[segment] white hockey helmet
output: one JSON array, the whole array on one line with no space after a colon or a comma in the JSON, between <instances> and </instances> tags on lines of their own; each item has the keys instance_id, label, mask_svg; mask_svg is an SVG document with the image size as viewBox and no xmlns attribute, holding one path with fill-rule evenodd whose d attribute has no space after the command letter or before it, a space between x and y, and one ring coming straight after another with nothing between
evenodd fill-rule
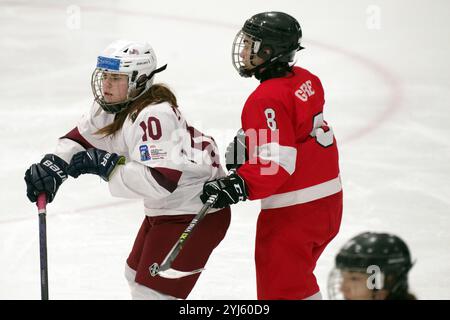
<instances>
[{"instance_id":1,"label":"white hockey helmet","mask_svg":"<svg viewBox=\"0 0 450 320\"><path fill-rule=\"evenodd\" d=\"M142 42L135 42L123 40L117 40L110 44L97 58L97 64L91 79L91 86L95 100L107 113L118 113L127 107L130 103L138 98L152 86L154 74L163 71L167 65L156 70L157 62L156 56L152 48L148 43ZM119 102L109 103L105 100L103 86L103 80L105 77L105 73L120 74L125 74L128 78L128 90L126 99Z\"/></svg>"}]
</instances>

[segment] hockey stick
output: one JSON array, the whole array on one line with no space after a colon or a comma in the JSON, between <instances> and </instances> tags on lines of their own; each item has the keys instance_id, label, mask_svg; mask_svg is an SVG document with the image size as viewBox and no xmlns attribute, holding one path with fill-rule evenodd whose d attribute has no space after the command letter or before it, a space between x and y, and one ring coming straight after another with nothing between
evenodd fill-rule
<instances>
[{"instance_id":1,"label":"hockey stick","mask_svg":"<svg viewBox=\"0 0 450 320\"><path fill-rule=\"evenodd\" d=\"M197 224L202 220L207 213L211 207L216 201L219 195L211 195L202 208L193 219L189 225L184 231L181 235L178 240L167 255L160 266L155 261L149 268L150 274L154 277L158 275L164 278L175 279L184 277L198 273L202 272L204 268L197 269L192 271L182 271L171 268L172 263L176 258L181 250L186 240L187 240Z\"/></svg>"},{"instance_id":2,"label":"hockey stick","mask_svg":"<svg viewBox=\"0 0 450 320\"><path fill-rule=\"evenodd\" d=\"M41 193L38 197L36 204L38 208L39 218L39 229L40 251L40 269L41 291L41 300L48 300L48 279L47 256L47 250L46 227L46 209L47 199L45 193Z\"/></svg>"}]
</instances>

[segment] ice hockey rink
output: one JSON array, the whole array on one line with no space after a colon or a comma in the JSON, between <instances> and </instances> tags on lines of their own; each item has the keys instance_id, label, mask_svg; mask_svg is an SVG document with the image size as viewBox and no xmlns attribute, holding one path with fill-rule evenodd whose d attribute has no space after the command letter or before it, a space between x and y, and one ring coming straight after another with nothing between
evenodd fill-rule
<instances>
[{"instance_id":1,"label":"ice hockey rink","mask_svg":"<svg viewBox=\"0 0 450 320\"><path fill-rule=\"evenodd\" d=\"M246 98L258 84L257 80L240 78L231 63L231 43L246 18L263 11L284 11L296 17L302 26L304 50L299 53L297 63L321 77L326 93L325 118L332 126L339 143L341 172L344 189L344 214L340 233L326 250L317 264L316 274L325 299L327 277L333 266L335 254L347 240L363 231L393 232L406 241L416 262L409 276L411 291L421 299L450 299L450 91L450 23L448 19L450 4L447 0L426 0L255 1L79 1L0 1L0 160L0 299L40 299L38 216L36 206L28 201L25 194L24 171L54 149L57 139L74 127L78 118L92 103L90 80L98 52L115 39L145 40L151 43L158 57L158 65L168 64L167 71L157 75L156 81L168 84L176 93L182 111L190 123L202 131L215 137L223 154L227 145L240 125L240 111ZM47 226L50 299L130 299L129 290L123 274L124 264L144 215L141 201L112 198L105 182L94 176L86 175L76 180L70 179L61 186L55 200L48 205ZM212 255L189 299L256 299L256 292L253 254L256 221L259 210L259 202L246 202L232 207L232 220L227 236Z\"/></svg>"}]
</instances>

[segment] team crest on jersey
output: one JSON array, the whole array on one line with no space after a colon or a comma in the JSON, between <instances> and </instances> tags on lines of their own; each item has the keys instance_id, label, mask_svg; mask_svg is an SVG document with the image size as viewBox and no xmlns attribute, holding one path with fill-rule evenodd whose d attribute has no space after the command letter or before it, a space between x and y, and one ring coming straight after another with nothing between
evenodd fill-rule
<instances>
[{"instance_id":1,"label":"team crest on jersey","mask_svg":"<svg viewBox=\"0 0 450 320\"><path fill-rule=\"evenodd\" d=\"M144 161L151 160L151 158L148 147L147 145L141 145L140 148L140 153L141 161Z\"/></svg>"}]
</instances>

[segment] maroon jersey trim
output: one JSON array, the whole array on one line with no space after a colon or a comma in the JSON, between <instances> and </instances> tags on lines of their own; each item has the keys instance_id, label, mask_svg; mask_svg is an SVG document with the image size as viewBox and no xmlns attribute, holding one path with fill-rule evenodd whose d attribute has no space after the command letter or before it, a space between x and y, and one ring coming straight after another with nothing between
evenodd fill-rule
<instances>
[{"instance_id":1,"label":"maroon jersey trim","mask_svg":"<svg viewBox=\"0 0 450 320\"><path fill-rule=\"evenodd\" d=\"M71 130L71 131L61 138L66 138L76 142L82 146L86 149L90 148L94 148L87 140L83 138L79 131L77 127Z\"/></svg>"},{"instance_id":2,"label":"maroon jersey trim","mask_svg":"<svg viewBox=\"0 0 450 320\"><path fill-rule=\"evenodd\" d=\"M157 167L153 168L149 167L149 169L153 177L160 186L164 188L170 192L174 192L178 185L179 180L181 176L182 172L177 170L167 168Z\"/></svg>"}]
</instances>

